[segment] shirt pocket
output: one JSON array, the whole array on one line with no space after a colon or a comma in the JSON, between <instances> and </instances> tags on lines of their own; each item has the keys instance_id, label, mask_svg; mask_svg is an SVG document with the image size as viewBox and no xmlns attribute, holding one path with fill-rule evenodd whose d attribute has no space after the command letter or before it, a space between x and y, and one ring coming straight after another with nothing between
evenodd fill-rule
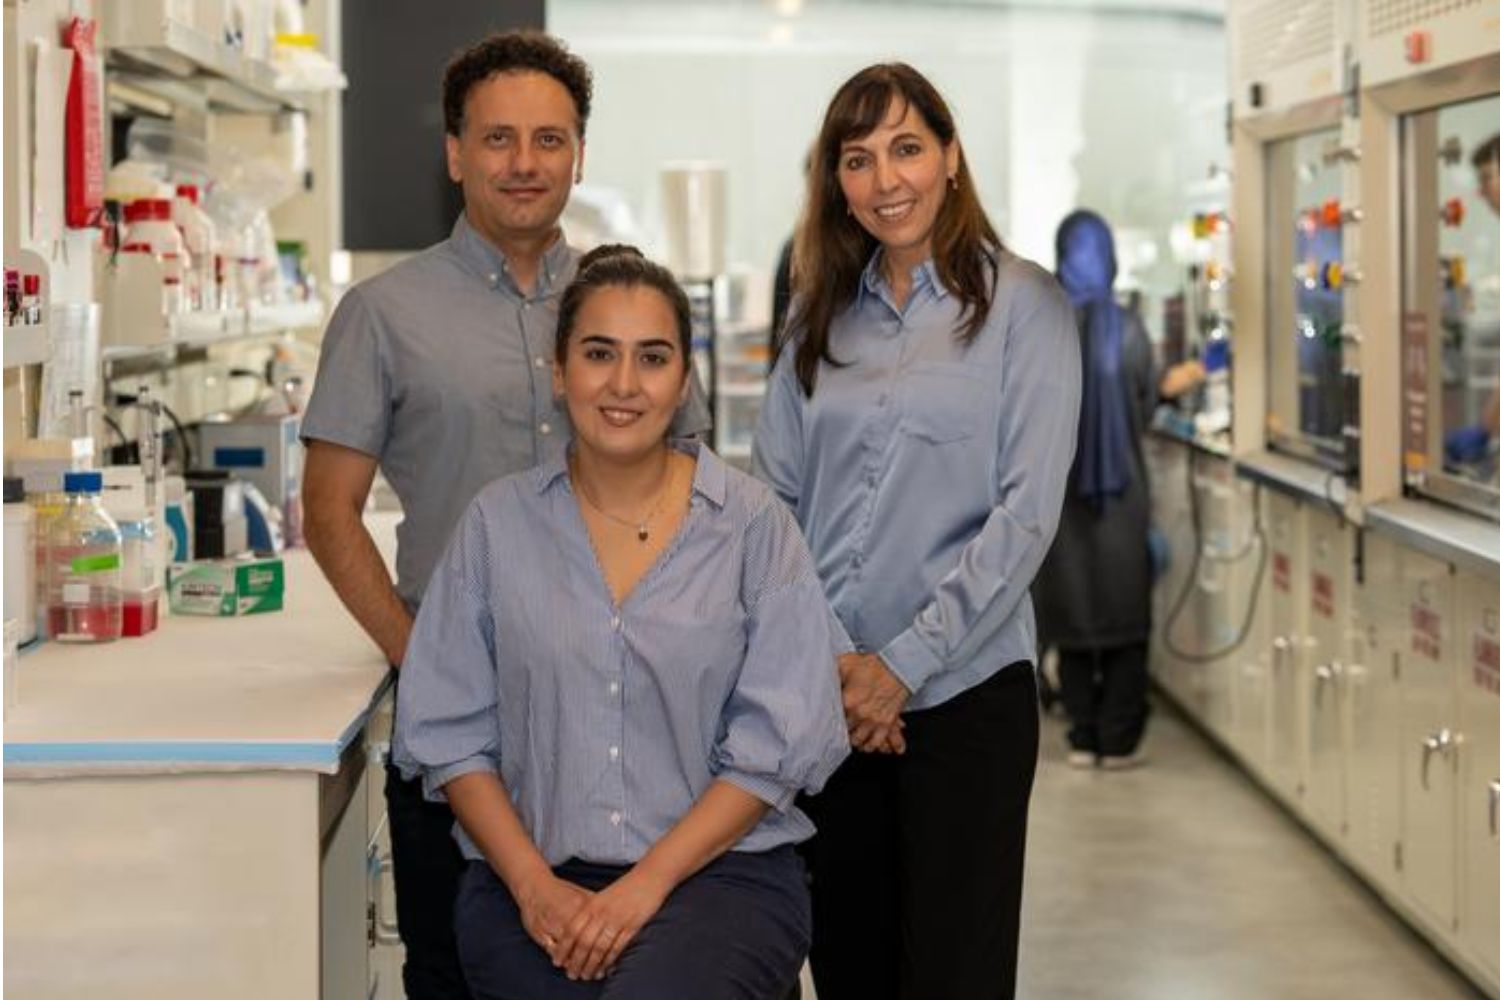
<instances>
[{"instance_id":1,"label":"shirt pocket","mask_svg":"<svg viewBox=\"0 0 1500 1000\"><path fill-rule=\"evenodd\" d=\"M921 362L911 366L902 376L900 397L903 409L902 427L907 434L932 444L941 445L968 440L981 432L983 422L989 410L989 400L994 391L994 385L983 369L957 362Z\"/></svg>"}]
</instances>

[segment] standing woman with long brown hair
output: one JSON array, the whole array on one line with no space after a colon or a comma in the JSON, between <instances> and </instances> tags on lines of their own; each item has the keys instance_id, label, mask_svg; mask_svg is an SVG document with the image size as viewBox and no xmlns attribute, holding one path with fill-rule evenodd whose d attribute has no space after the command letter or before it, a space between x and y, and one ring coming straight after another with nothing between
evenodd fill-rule
<instances>
[{"instance_id":1,"label":"standing woman with long brown hair","mask_svg":"<svg viewBox=\"0 0 1500 1000\"><path fill-rule=\"evenodd\" d=\"M1072 307L1047 271L1006 251L978 201L950 111L937 90L915 69L898 63L869 66L844 84L831 101L815 145L793 259L794 304L755 439L755 468L793 508L812 550L819 576L855 650L838 662L853 754L806 808L819 832L805 847L814 889L813 973L820 1000L976 1000L1014 995L1027 809L1038 753L1035 625L1028 590L1057 526L1074 449L1080 392L1080 361Z\"/></svg>"}]
</instances>

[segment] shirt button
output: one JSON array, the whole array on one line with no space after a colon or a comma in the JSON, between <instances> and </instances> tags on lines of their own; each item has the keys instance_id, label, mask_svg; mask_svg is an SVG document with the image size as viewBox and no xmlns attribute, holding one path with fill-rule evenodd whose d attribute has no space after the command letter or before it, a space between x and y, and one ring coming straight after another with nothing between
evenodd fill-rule
<instances>
[{"instance_id":1,"label":"shirt button","mask_svg":"<svg viewBox=\"0 0 1500 1000\"><path fill-rule=\"evenodd\" d=\"M609 691L611 695L618 694L619 690L619 686L618 682L611 682L609 686Z\"/></svg>"},{"instance_id":2,"label":"shirt button","mask_svg":"<svg viewBox=\"0 0 1500 1000\"><path fill-rule=\"evenodd\" d=\"M616 616L611 619L611 628L616 631L620 630L623 622L619 616Z\"/></svg>"},{"instance_id":3,"label":"shirt button","mask_svg":"<svg viewBox=\"0 0 1500 1000\"><path fill-rule=\"evenodd\" d=\"M547 365L547 359L542 356L535 357L534 363L537 368L545 368Z\"/></svg>"},{"instance_id":4,"label":"shirt button","mask_svg":"<svg viewBox=\"0 0 1500 1000\"><path fill-rule=\"evenodd\" d=\"M522 307L523 310L528 310L532 307L530 302L523 302Z\"/></svg>"},{"instance_id":5,"label":"shirt button","mask_svg":"<svg viewBox=\"0 0 1500 1000\"><path fill-rule=\"evenodd\" d=\"M609 749L609 755L612 760L618 760L620 752L618 746L611 746Z\"/></svg>"},{"instance_id":6,"label":"shirt button","mask_svg":"<svg viewBox=\"0 0 1500 1000\"><path fill-rule=\"evenodd\" d=\"M499 277L498 273L489 273L488 278L489 282L493 285L498 283Z\"/></svg>"},{"instance_id":7,"label":"shirt button","mask_svg":"<svg viewBox=\"0 0 1500 1000\"><path fill-rule=\"evenodd\" d=\"M618 826L622 819L621 813L617 811L611 813L610 817L610 821L612 825Z\"/></svg>"},{"instance_id":8,"label":"shirt button","mask_svg":"<svg viewBox=\"0 0 1500 1000\"><path fill-rule=\"evenodd\" d=\"M552 429L550 423L544 422L539 425L539 432L544 435L549 434Z\"/></svg>"}]
</instances>

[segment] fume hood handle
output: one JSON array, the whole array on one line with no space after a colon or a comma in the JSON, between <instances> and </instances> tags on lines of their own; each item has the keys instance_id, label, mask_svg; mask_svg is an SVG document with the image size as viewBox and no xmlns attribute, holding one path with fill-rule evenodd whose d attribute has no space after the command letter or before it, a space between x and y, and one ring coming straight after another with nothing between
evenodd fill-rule
<instances>
[{"instance_id":1,"label":"fume hood handle","mask_svg":"<svg viewBox=\"0 0 1500 1000\"><path fill-rule=\"evenodd\" d=\"M1324 148L1323 158L1325 165L1339 162L1358 163L1361 158L1361 149L1358 145L1331 143Z\"/></svg>"},{"instance_id":2,"label":"fume hood handle","mask_svg":"<svg viewBox=\"0 0 1500 1000\"><path fill-rule=\"evenodd\" d=\"M1497 814L1500 814L1500 780L1494 780L1489 783L1487 791L1488 795L1488 814L1490 837L1500 839L1500 828L1497 828Z\"/></svg>"}]
</instances>

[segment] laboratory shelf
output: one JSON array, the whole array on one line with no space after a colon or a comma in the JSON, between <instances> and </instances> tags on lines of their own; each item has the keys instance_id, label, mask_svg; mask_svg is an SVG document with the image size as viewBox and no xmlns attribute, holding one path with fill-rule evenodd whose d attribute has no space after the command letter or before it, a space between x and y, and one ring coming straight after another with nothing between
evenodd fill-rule
<instances>
[{"instance_id":1,"label":"laboratory shelf","mask_svg":"<svg viewBox=\"0 0 1500 1000\"><path fill-rule=\"evenodd\" d=\"M241 310L190 312L161 318L158 335L137 343L105 343L101 356L107 361L144 356L171 351L180 347L209 347L243 340L320 327L325 316L325 307L320 299L301 302L257 304Z\"/></svg>"},{"instance_id":2,"label":"laboratory shelf","mask_svg":"<svg viewBox=\"0 0 1500 1000\"><path fill-rule=\"evenodd\" d=\"M103 6L104 23L101 32L113 70L112 77L128 86L111 91L111 97L128 99L132 88L177 104L246 113L274 113L284 110L302 110L301 102L276 88L276 73L268 61L251 58L205 31L170 15L171 0L135 0Z\"/></svg>"}]
</instances>

